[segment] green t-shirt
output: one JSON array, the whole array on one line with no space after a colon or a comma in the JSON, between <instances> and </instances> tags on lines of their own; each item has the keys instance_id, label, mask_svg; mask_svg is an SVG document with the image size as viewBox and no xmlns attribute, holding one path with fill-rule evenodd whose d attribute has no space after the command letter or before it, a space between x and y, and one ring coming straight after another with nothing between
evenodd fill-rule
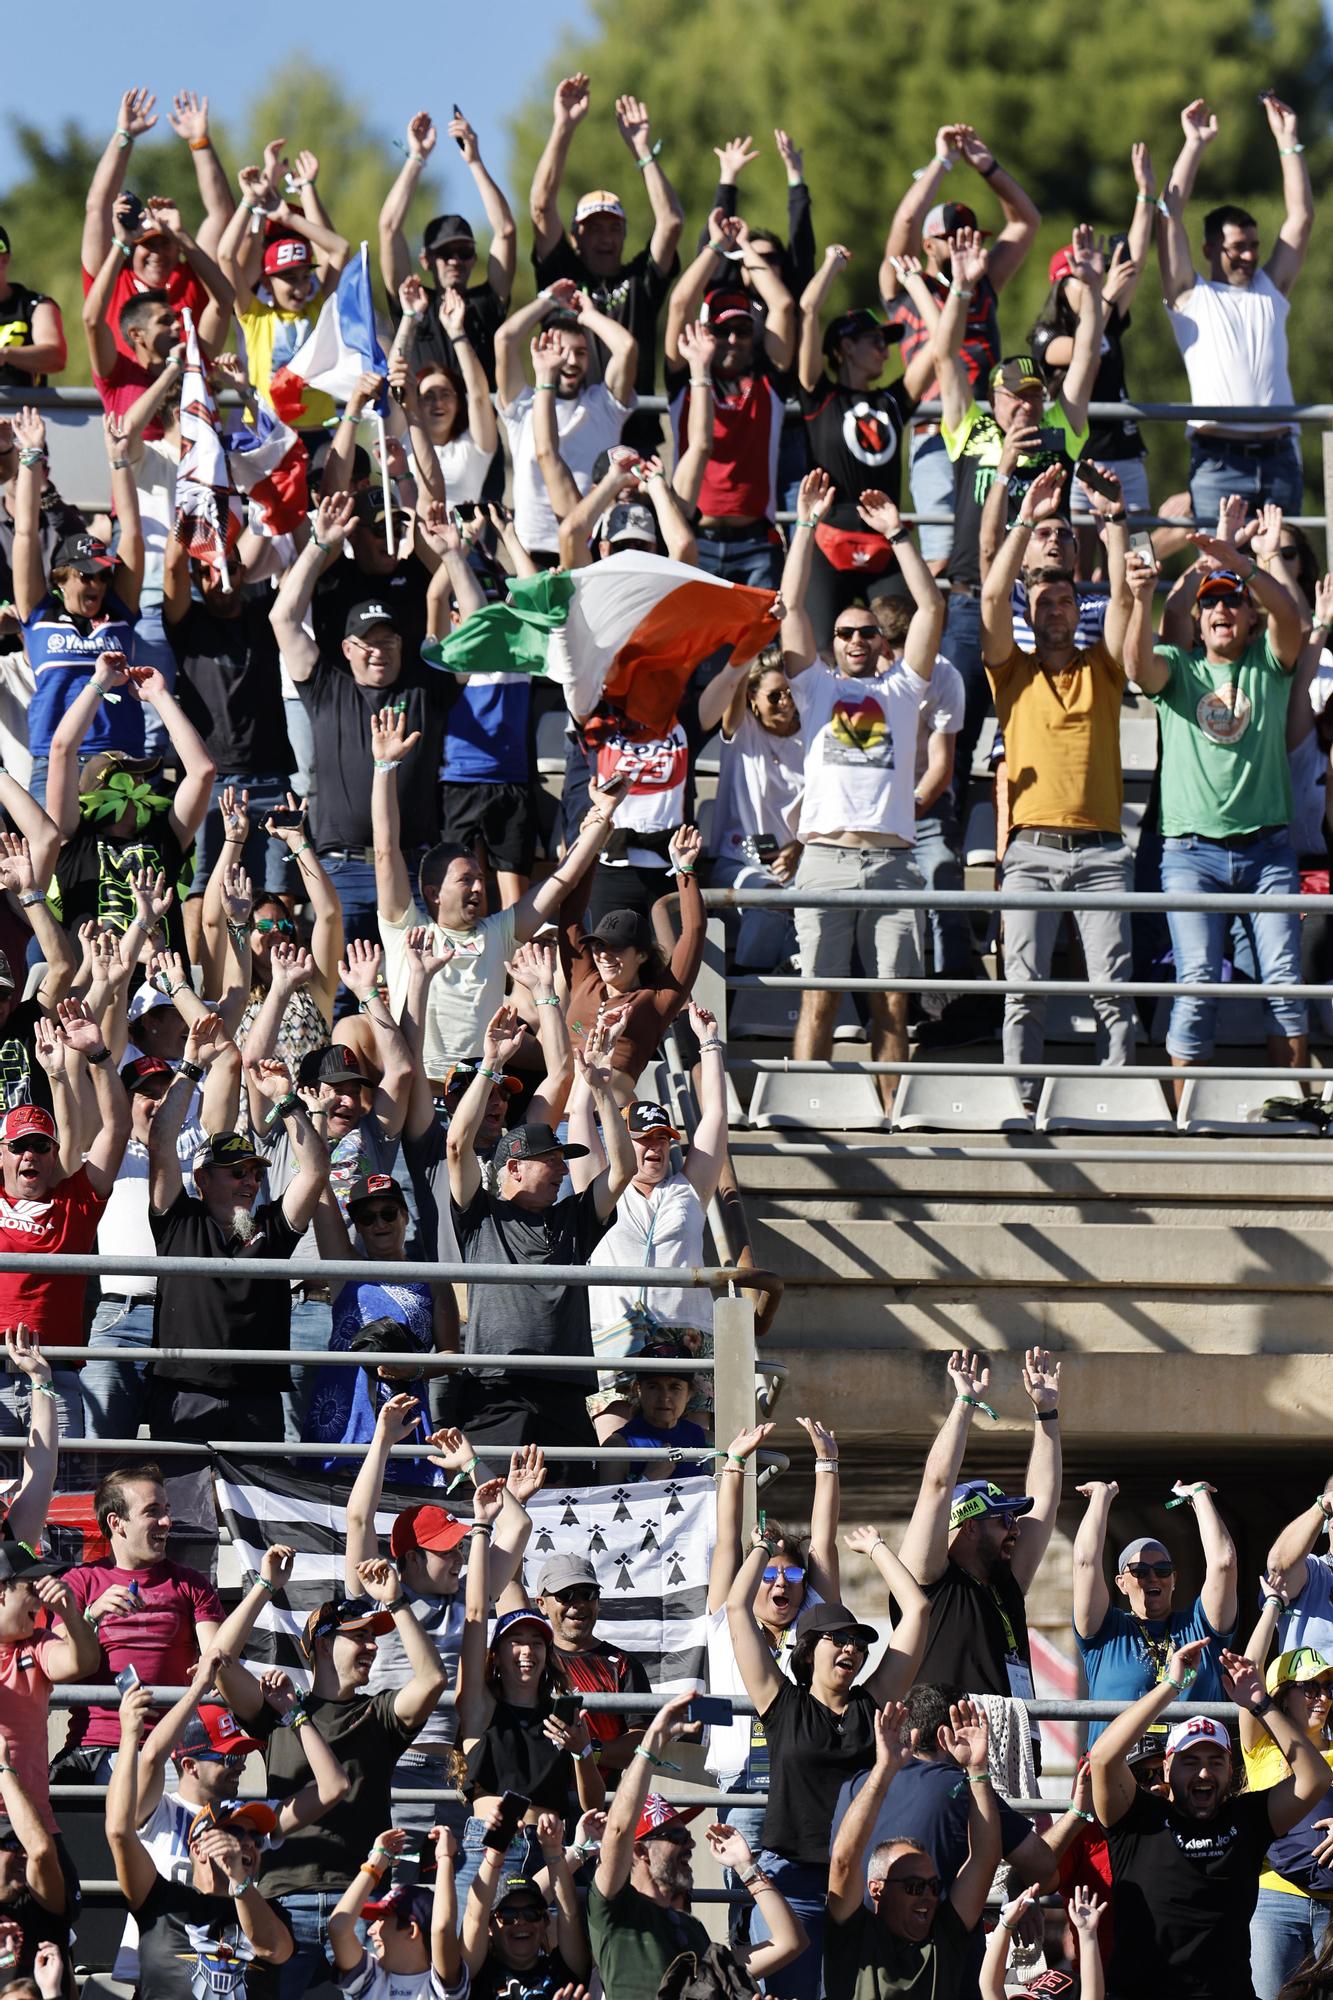
<instances>
[{"instance_id":1,"label":"green t-shirt","mask_svg":"<svg viewBox=\"0 0 1333 2000\"><path fill-rule=\"evenodd\" d=\"M1158 646L1155 656L1170 666L1166 687L1149 697L1157 707L1161 729L1161 816L1165 837L1193 834L1214 839L1288 825L1292 812L1290 770L1286 747L1286 720L1293 675L1275 657L1265 635L1254 641L1238 661L1210 664L1200 651Z\"/></svg>"},{"instance_id":2,"label":"green t-shirt","mask_svg":"<svg viewBox=\"0 0 1333 2000\"><path fill-rule=\"evenodd\" d=\"M863 1904L843 1923L826 1916L824 1931L824 2000L884 2000L891 1995L933 1996L933 2000L958 2000L965 1989L975 1993L976 1975L972 1938L947 1897L941 1901L928 1939L920 1945L898 1938L874 1911Z\"/></svg>"},{"instance_id":3,"label":"green t-shirt","mask_svg":"<svg viewBox=\"0 0 1333 2000\"><path fill-rule=\"evenodd\" d=\"M711 1941L708 1932L696 1917L660 1906L627 1883L614 1897L608 1900L594 1883L588 1895L587 1918L594 1961L601 1973L606 2000L654 2000L666 1968L684 1951L705 1954Z\"/></svg>"}]
</instances>

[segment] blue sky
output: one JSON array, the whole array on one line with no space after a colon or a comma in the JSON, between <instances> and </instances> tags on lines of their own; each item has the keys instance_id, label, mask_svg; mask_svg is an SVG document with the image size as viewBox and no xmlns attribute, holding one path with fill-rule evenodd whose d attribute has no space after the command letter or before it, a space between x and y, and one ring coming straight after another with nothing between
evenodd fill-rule
<instances>
[{"instance_id":1,"label":"blue sky","mask_svg":"<svg viewBox=\"0 0 1333 2000\"><path fill-rule=\"evenodd\" d=\"M388 141L423 102L444 122L452 101L459 101L478 130L488 159L508 173L508 115L527 95L565 34L586 28L591 12L585 0L562 0L558 7L535 0L432 0L396 0L371 9L347 0L323 0L317 9L158 7L148 16L82 0L53 28L50 7L17 5L7 10L4 65L0 68L0 196L20 170L10 123L17 113L29 122L70 120L99 135L110 130L122 90L136 82L157 90L159 120L174 91L186 87L208 92L213 111L227 123L238 124L252 94L256 49L270 66L305 52L338 74Z\"/></svg>"}]
</instances>

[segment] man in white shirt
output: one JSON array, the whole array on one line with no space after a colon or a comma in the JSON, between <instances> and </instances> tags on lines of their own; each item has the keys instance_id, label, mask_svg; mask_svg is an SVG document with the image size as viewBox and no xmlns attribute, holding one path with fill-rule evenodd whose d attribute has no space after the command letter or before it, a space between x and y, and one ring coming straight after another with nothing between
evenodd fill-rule
<instances>
[{"instance_id":1,"label":"man in white shirt","mask_svg":"<svg viewBox=\"0 0 1333 2000\"><path fill-rule=\"evenodd\" d=\"M806 747L805 782L797 830L803 846L795 887L819 893L844 890L922 890L925 881L914 861L916 765L920 720L944 626L944 599L895 507L886 494L869 490L859 497L860 518L891 543L915 606L900 660L893 660L872 611L855 605L840 614L834 629L832 666L818 656L805 602L814 531L834 496L827 474L816 470L802 482L781 592L786 609L780 640ZM891 984L897 976L920 976L922 963L916 910L798 909L797 928L802 973L829 982L827 989L804 991L792 1052L797 1061L827 1060L844 981L851 975L854 945L863 975ZM868 993L873 1060L907 1060L907 995L893 990ZM897 1078L888 1074L878 1079L886 1111L891 1110Z\"/></svg>"},{"instance_id":2,"label":"man in white shirt","mask_svg":"<svg viewBox=\"0 0 1333 2000\"><path fill-rule=\"evenodd\" d=\"M1200 98L1180 114L1185 139L1166 190L1164 219L1157 236L1165 303L1188 374L1192 401L1205 406L1283 405L1294 402L1288 370L1287 322L1290 291L1302 269L1314 220L1313 197L1294 111L1269 91L1261 98L1281 161L1285 215L1276 243L1261 267L1259 229L1252 214L1230 203L1205 215L1203 245L1210 276L1201 280L1194 271L1183 216L1204 151L1218 134L1218 119ZM1191 427L1190 492L1195 518L1211 524L1228 494L1240 493L1252 508L1269 501L1293 516L1301 512L1302 476L1295 431L1288 425L1199 423Z\"/></svg>"}]
</instances>

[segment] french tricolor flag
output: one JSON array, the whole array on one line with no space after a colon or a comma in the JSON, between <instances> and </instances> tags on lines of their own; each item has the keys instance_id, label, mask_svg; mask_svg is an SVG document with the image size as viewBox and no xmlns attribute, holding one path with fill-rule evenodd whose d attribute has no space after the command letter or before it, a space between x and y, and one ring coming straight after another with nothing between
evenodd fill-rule
<instances>
[{"instance_id":1,"label":"french tricolor flag","mask_svg":"<svg viewBox=\"0 0 1333 2000\"><path fill-rule=\"evenodd\" d=\"M308 511L307 451L296 434L257 402L255 424L225 434L224 441L233 484L257 512L263 533L272 538L293 533Z\"/></svg>"},{"instance_id":2,"label":"french tricolor flag","mask_svg":"<svg viewBox=\"0 0 1333 2000\"><path fill-rule=\"evenodd\" d=\"M335 294L324 302L314 329L286 365L272 379L268 395L275 413L286 423L298 429L307 413L305 398L307 390L320 390L341 406L347 402L362 372L386 373L388 365L376 331L366 243L362 241L358 256L344 269Z\"/></svg>"}]
</instances>

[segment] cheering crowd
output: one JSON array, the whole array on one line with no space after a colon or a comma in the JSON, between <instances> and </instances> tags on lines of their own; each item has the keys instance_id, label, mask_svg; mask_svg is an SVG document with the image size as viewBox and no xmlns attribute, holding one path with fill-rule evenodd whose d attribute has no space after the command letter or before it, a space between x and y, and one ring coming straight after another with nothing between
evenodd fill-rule
<instances>
[{"instance_id":1,"label":"cheering crowd","mask_svg":"<svg viewBox=\"0 0 1333 2000\"><path fill-rule=\"evenodd\" d=\"M520 231L462 113L448 123L484 216L436 215L414 252L405 219L441 134L418 113L368 258L337 231L317 155L276 138L231 187L192 92L169 115L196 169L201 217L127 185L156 100L130 89L90 184L82 245L82 327L104 413L112 512L86 519L57 490L38 389L67 364L62 304L21 284L23 249L0 228L0 1084L0 1247L32 1265L0 1276L10 1480L0 1557L0 1992L72 1993L79 1883L49 1784L106 1785L106 1836L131 1922L114 1971L150 1999L299 1998L328 1969L353 1997L709 1994L840 2000L1032 1990L1239 2000L1296 1994L1333 1896L1328 1720L1333 1644L1327 1496L1278 1534L1245 1650L1235 1552L1206 1481L1176 1489L1198 1526L1204 1588L1178 1610L1171 1551L1140 1539L1104 1565L1115 1484L1085 1486L1071 1620L1091 1695L1127 1704L1093 1739L1063 1817L1019 1812L1041 1773L1025 1608L1060 1502L1059 1363L1033 1348L1021 1374L1035 1429L1024 1494L962 1471L989 1377L977 1356L950 1357L950 1405L900 1549L864 1525L841 1540L883 1585L884 1620L866 1626L841 1601L837 1440L812 1419L816 1495L808 1544L742 1504L771 1424L718 1444L705 1372L714 1344L704 1219L729 1177L724 1027L694 993L705 944L700 883L811 892L959 888L972 762L991 703L1002 882L1025 889L1275 893L1326 882L1332 590L1304 536L1284 320L1314 217L1295 115L1266 95L1286 214L1272 248L1234 204L1205 216L1201 270L1181 219L1219 120L1197 101L1161 197L1147 146L1133 147L1122 238L1075 228L1035 326L1000 338L1000 295L1034 245L1039 212L973 127L947 124L891 217L880 271L838 312L849 253L818 238L799 146L775 133L790 189L786 240L743 215L749 137L720 144L716 201L692 241L645 104L622 95L613 112L653 217L637 250L617 191L564 189L591 82L564 78L529 197L535 297L513 304ZM601 1586L592 1557L529 1546L548 1448L575 1489L605 1480L599 1445L656 1450L681 1481L716 1477L705 1694L654 1701L643 1663L597 1631ZM341 1575L298 1629L306 1684L258 1659L255 1621L284 1600L299 1556L278 1542L237 1604L166 1554L173 1521L152 1441L306 1446L331 1483L351 1447ZM793 1055L827 1058L846 978L863 973L873 1056L974 1038L976 941L957 913L811 906L732 919L730 966L806 975ZM1196 403L1240 413L1193 426L1188 493L1153 493L1138 425L1088 410L1126 400L1131 298L1155 261ZM1314 924L1172 912L1173 976L1299 984ZM1077 924L1107 1063L1135 1060L1129 917L1085 907ZM699 1832L733 1889L727 1947L691 1912L693 1816L654 1787L699 1736L723 1812ZM1125 833L1120 728L1129 690L1154 705L1161 736L1154 806L1132 852ZM63 1572L44 1550L55 1491L93 1487L100 1556ZM1021 911L1003 929L1007 975L1037 986L1051 975L1056 925ZM1182 1073L1212 1054L1216 1003L1177 997L1165 1044ZM1032 991L1004 1001L1005 1059L1041 1064L1045 1010ZM1308 1063L1305 1002L1267 1001L1271 1064ZM115 1681L121 1700L79 1706L47 1772L50 1689ZM562 717L566 775L557 811L538 782L538 729ZM721 737L709 840L693 821L699 751ZM694 1092L688 1133L656 1086L663 1044ZM459 1289L413 1273L433 1262L513 1270ZM329 364L379 266L351 376ZM942 1003L917 1019L902 984L930 969ZM1187 1696L1239 1709L1238 1731L1209 1714L1162 1718ZM99 1277L43 1271L44 1256L97 1251ZM648 1290L615 1274L649 1264L682 1280ZM604 1266L590 1291L542 1273ZM289 1279L250 1275L246 1258L289 1261ZM1002 1863L1004 1900L988 1938L982 1917Z\"/></svg>"}]
</instances>

